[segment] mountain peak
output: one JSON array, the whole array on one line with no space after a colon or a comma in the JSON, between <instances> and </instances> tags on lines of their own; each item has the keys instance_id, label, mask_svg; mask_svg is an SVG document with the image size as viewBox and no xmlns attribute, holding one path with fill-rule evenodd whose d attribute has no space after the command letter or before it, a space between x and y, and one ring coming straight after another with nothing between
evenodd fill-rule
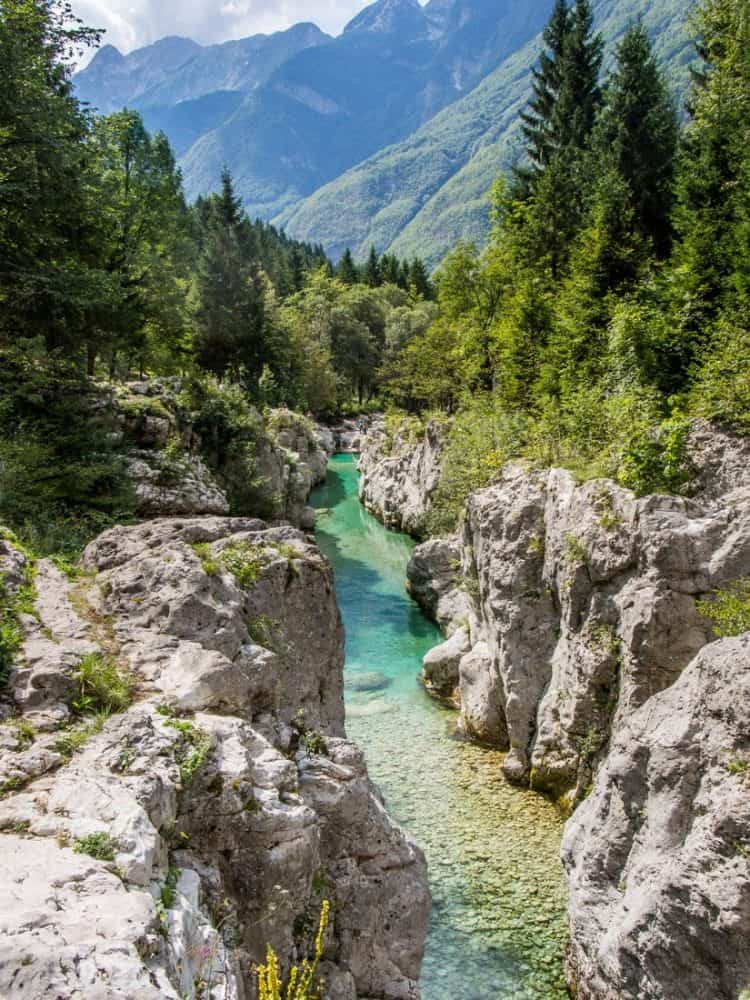
<instances>
[{"instance_id":1,"label":"mountain peak","mask_svg":"<svg viewBox=\"0 0 750 1000\"><path fill-rule=\"evenodd\" d=\"M345 27L344 34L356 32L370 32L384 34L389 34L397 32L412 32L425 27L426 21L423 9L418 0L376 0L376 2L365 8Z\"/></svg>"}]
</instances>

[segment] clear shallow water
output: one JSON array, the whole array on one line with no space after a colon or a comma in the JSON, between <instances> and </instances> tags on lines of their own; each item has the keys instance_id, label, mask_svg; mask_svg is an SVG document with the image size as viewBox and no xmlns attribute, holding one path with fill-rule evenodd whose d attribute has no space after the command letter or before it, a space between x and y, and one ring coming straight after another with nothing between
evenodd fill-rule
<instances>
[{"instance_id":1,"label":"clear shallow water","mask_svg":"<svg viewBox=\"0 0 750 1000\"><path fill-rule=\"evenodd\" d=\"M406 536L387 531L358 503L356 462L350 455L332 458L327 483L315 492L312 503L323 510L318 520L318 543L335 568L337 591L347 635L347 734L365 749L371 776L383 790L391 814L413 834L427 854L434 907L422 978L423 1000L561 1000L567 996L562 973L562 956L565 939L565 905L559 851L563 825L554 807L543 798L508 785L500 774L502 755L452 739L455 714L432 701L417 683L423 653L443 639L404 591L406 567L413 544Z\"/></svg>"}]
</instances>

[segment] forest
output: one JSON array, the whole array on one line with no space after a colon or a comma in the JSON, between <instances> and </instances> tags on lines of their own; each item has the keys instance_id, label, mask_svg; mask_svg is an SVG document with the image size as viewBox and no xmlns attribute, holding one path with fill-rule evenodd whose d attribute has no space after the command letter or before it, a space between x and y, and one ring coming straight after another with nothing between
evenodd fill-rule
<instances>
[{"instance_id":1,"label":"forest","mask_svg":"<svg viewBox=\"0 0 750 1000\"><path fill-rule=\"evenodd\" d=\"M750 229L750 38L745 0L703 0L693 20L696 59L689 105L682 109L671 96L642 23L632 23L602 73L605 55L588 0L555 3L523 122L523 148L512 174L499 178L492 195L493 232L486 248L460 243L431 276L422 262L377 254L358 264L348 250L334 266L321 247L304 244L245 214L226 171L218 193L187 205L172 151L164 134L149 135L135 111L99 117L75 98L71 72L78 52L98 39L61 0L3 0L0 33L0 519L18 529L33 510L61 523L86 520L94 531L126 513L121 464L96 416L99 386L123 380L178 376L200 397L223 400L222 407L287 405L323 418L380 407L420 423L436 417L449 425L448 461L432 530L450 529L469 490L485 485L510 458L565 465L583 478L608 475L638 492L682 490L688 478L684 445L689 421L704 416L744 433L750 429L747 308Z\"/></svg>"}]
</instances>

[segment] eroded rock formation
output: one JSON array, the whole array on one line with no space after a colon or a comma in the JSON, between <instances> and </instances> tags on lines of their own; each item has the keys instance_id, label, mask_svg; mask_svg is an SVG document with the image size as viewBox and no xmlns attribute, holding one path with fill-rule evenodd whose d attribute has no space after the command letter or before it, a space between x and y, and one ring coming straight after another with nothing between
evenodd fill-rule
<instances>
[{"instance_id":1,"label":"eroded rock formation","mask_svg":"<svg viewBox=\"0 0 750 1000\"><path fill-rule=\"evenodd\" d=\"M363 438L361 443L359 495L363 505L389 528L400 530L418 536L424 531L426 519L431 511L433 497L440 481L442 456L445 440L445 428L438 421L432 421L416 439L409 428L390 435L382 422L376 423Z\"/></svg>"},{"instance_id":2,"label":"eroded rock formation","mask_svg":"<svg viewBox=\"0 0 750 1000\"><path fill-rule=\"evenodd\" d=\"M333 903L334 918L326 939L323 969L328 1000L415 998L430 904L420 849L388 817L357 748L344 738L343 637L329 566L303 534L288 527L270 528L260 521L216 517L154 521L105 533L85 551L85 575L72 582L46 561L36 567L34 614L18 612L24 641L2 696L0 735L0 995L29 1000L43 997L254 998L254 966L272 943L285 964L308 953L323 898ZM112 667L134 682L132 705L108 715L93 715L108 694L82 682L82 661L98 676ZM0 542L0 570L11 597L29 576L27 559L8 542Z\"/></svg>"},{"instance_id":3,"label":"eroded rock formation","mask_svg":"<svg viewBox=\"0 0 750 1000\"><path fill-rule=\"evenodd\" d=\"M414 595L429 608L442 608L443 621L450 614L447 630L468 629L472 647L453 674L461 706L461 726L468 735L510 751L504 765L507 776L575 803L584 793L613 733L648 699L671 685L701 648L711 641L711 627L696 605L711 592L750 573L750 491L743 487L712 504L658 495L642 499L606 480L578 485L564 470L535 471L509 466L496 485L471 496L462 536L449 547L458 553L452 582L446 570L445 546L435 542L417 551L409 571ZM435 560L435 578L428 583L430 558Z\"/></svg>"},{"instance_id":4,"label":"eroded rock formation","mask_svg":"<svg viewBox=\"0 0 750 1000\"><path fill-rule=\"evenodd\" d=\"M265 419L256 411L250 410L250 425L243 429L243 440L229 446L202 434L196 426L198 415L187 408L180 379L127 383L115 395L102 397L102 414L107 414L126 454L128 472L135 494L136 514L141 517L213 515L254 512L310 529L314 524L314 512L305 505L312 488L325 478L328 457L335 449L335 436L306 418L286 409L271 410Z\"/></svg>"},{"instance_id":5,"label":"eroded rock formation","mask_svg":"<svg viewBox=\"0 0 750 1000\"><path fill-rule=\"evenodd\" d=\"M568 978L581 1000L736 1000L750 989L750 731L750 637L717 641L700 605L717 591L750 576L750 443L698 421L688 436L694 470L691 498L635 495L604 479L579 486L568 472L509 465L493 486L470 496L459 536L430 540L416 549L409 568L409 592L442 627L448 640L424 658L423 679L428 692L457 706L465 735L508 751L503 767L508 778L554 795L571 814L562 851L572 903ZM406 502L403 472L423 454L424 445L394 459L378 458L376 439L365 470L381 502L369 506L390 524L404 525L396 506ZM427 494L415 476L409 509L425 508Z\"/></svg>"},{"instance_id":6,"label":"eroded rock formation","mask_svg":"<svg viewBox=\"0 0 750 1000\"><path fill-rule=\"evenodd\" d=\"M622 997L655 1000L738 1000L750 984L750 764L750 636L706 646L671 688L654 697L622 723L590 797L582 804L567 825L562 852L570 890L571 931L570 977L581 1000L615 1000Z\"/></svg>"}]
</instances>

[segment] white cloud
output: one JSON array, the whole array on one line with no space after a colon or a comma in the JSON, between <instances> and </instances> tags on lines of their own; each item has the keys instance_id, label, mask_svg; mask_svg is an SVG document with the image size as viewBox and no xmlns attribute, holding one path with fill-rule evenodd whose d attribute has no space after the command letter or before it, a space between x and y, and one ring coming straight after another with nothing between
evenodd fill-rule
<instances>
[{"instance_id":1,"label":"white cloud","mask_svg":"<svg viewBox=\"0 0 750 1000\"><path fill-rule=\"evenodd\" d=\"M74 0L75 13L88 25L105 29L104 43L111 43L125 53L168 35L183 35L205 44L285 29L300 21L313 21L330 34L338 34L347 21L368 4L371 0L186 0Z\"/></svg>"}]
</instances>

